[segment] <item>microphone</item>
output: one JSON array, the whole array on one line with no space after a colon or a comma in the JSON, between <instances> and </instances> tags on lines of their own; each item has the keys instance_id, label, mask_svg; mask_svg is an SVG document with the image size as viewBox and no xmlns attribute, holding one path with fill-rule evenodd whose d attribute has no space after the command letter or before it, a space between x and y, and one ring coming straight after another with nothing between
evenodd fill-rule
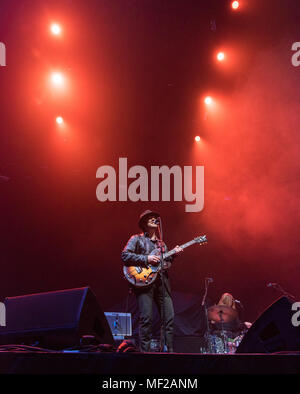
<instances>
[{"instance_id":1,"label":"microphone","mask_svg":"<svg viewBox=\"0 0 300 394\"><path fill-rule=\"evenodd\" d=\"M234 301L238 306L239 304L239 308L244 309L244 307L241 301L236 299L234 299Z\"/></svg>"},{"instance_id":2,"label":"microphone","mask_svg":"<svg viewBox=\"0 0 300 394\"><path fill-rule=\"evenodd\" d=\"M160 220L159 219L161 218L157 218L154 222L156 225L160 224Z\"/></svg>"},{"instance_id":3,"label":"microphone","mask_svg":"<svg viewBox=\"0 0 300 394\"><path fill-rule=\"evenodd\" d=\"M205 278L205 279L208 283L212 283L213 282L213 278Z\"/></svg>"},{"instance_id":4,"label":"microphone","mask_svg":"<svg viewBox=\"0 0 300 394\"><path fill-rule=\"evenodd\" d=\"M276 287L279 285L276 283L269 283L265 286L270 287Z\"/></svg>"}]
</instances>

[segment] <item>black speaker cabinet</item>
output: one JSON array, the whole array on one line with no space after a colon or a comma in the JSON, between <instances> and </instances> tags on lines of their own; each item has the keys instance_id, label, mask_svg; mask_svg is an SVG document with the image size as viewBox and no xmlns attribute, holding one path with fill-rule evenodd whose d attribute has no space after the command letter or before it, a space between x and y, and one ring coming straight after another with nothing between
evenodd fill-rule
<instances>
[{"instance_id":1,"label":"black speaker cabinet","mask_svg":"<svg viewBox=\"0 0 300 394\"><path fill-rule=\"evenodd\" d=\"M176 337L175 335L174 340L174 352L179 353L203 353L203 350L206 349L207 345L206 341L204 337L196 336L186 336Z\"/></svg>"},{"instance_id":2,"label":"black speaker cabinet","mask_svg":"<svg viewBox=\"0 0 300 394\"><path fill-rule=\"evenodd\" d=\"M100 344L114 344L114 340L109 326L105 316L95 296L89 287L80 288L49 292L6 298L4 302L6 309L6 327L0 327L0 344L21 344L62 348L79 345L82 335L93 335Z\"/></svg>"},{"instance_id":3,"label":"black speaker cabinet","mask_svg":"<svg viewBox=\"0 0 300 394\"><path fill-rule=\"evenodd\" d=\"M277 300L263 312L253 324L244 337L237 349L236 353L269 353L283 351L300 351L300 326L296 327L292 323L292 317L295 311L292 311L292 307L293 301L286 297L282 297Z\"/></svg>"}]
</instances>

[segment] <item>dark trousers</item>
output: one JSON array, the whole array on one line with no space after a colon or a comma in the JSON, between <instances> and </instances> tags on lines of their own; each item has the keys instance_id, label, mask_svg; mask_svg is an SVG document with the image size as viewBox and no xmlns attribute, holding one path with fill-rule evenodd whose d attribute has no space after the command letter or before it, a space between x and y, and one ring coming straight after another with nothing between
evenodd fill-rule
<instances>
[{"instance_id":1,"label":"dark trousers","mask_svg":"<svg viewBox=\"0 0 300 394\"><path fill-rule=\"evenodd\" d=\"M152 286L141 289L137 289L136 294L139 311L139 326L140 350L144 352L149 352L152 333L153 305L153 301L154 301L158 309L161 318L162 320L163 311L162 309L164 305L165 334L166 343L168 352L173 352L173 331L174 311L172 299L170 295L169 285L165 286L164 297L164 304L163 303L163 295L161 279L158 277ZM161 320L161 343L164 344L163 327L163 323Z\"/></svg>"}]
</instances>

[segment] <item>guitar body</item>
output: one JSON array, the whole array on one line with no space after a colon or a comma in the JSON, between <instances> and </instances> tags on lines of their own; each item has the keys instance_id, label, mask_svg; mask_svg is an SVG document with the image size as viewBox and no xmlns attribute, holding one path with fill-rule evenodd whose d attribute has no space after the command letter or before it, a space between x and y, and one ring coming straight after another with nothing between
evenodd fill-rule
<instances>
[{"instance_id":1,"label":"guitar body","mask_svg":"<svg viewBox=\"0 0 300 394\"><path fill-rule=\"evenodd\" d=\"M154 282L161 268L160 263L156 266L149 264L145 267L137 266L128 266L130 267L124 266L123 271L125 277L130 283L136 287L144 287L149 285ZM151 255L155 255L160 256L161 254L159 249L155 249L149 253ZM166 263L164 261L164 266Z\"/></svg>"},{"instance_id":2,"label":"guitar body","mask_svg":"<svg viewBox=\"0 0 300 394\"><path fill-rule=\"evenodd\" d=\"M156 265L147 264L147 267L135 266L123 266L123 270L124 276L133 286L138 287L143 287L151 285L156 279L158 274L161 269L161 262ZM174 249L166 253L161 256L161 250L158 247L150 252L150 255L157 255L162 257L164 270L170 268L171 264L170 262L164 260L176 253L175 252ZM196 243L203 244L207 242L206 235L197 237L185 244L180 247L184 248Z\"/></svg>"}]
</instances>

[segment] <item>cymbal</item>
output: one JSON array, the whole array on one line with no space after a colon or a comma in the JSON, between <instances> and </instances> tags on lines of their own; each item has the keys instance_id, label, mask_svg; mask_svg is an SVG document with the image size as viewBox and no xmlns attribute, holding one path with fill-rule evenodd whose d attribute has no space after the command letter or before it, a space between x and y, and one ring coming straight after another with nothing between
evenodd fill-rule
<instances>
[{"instance_id":1,"label":"cymbal","mask_svg":"<svg viewBox=\"0 0 300 394\"><path fill-rule=\"evenodd\" d=\"M210 307L208 310L208 319L219 323L219 322L223 322L227 323L232 321L236 318L238 317L238 312L230 307L223 305L217 305Z\"/></svg>"}]
</instances>

